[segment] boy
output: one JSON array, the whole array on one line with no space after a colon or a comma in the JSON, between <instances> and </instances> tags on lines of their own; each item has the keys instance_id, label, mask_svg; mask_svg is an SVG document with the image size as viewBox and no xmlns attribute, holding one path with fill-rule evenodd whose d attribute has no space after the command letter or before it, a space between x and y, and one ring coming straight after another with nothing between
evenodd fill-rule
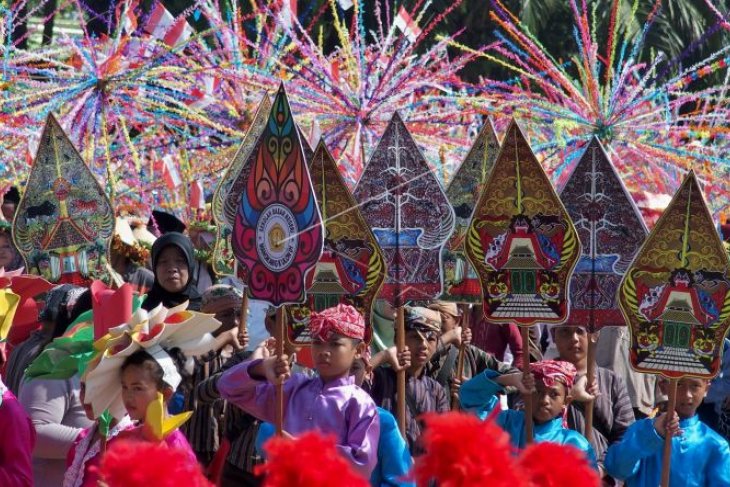
<instances>
[{"instance_id":1,"label":"boy","mask_svg":"<svg viewBox=\"0 0 730 487\"><path fill-rule=\"evenodd\" d=\"M601 468L606 450L611 444L620 441L625 431L634 421L634 414L627 388L623 379L610 370L596 366L594 384L585 386L585 390L581 390L585 381L576 380L577 384L573 392L574 401L568 406L567 424L569 428L584 434L585 428L584 401L594 396L593 439L592 443L594 447L599 466ZM572 363L576 367L578 379L587 373L587 355L589 334L584 327L560 325L551 328L551 332L560 360Z\"/></svg>"},{"instance_id":2,"label":"boy","mask_svg":"<svg viewBox=\"0 0 730 487\"><path fill-rule=\"evenodd\" d=\"M295 435L311 429L316 429L337 436L339 450L365 478L369 478L377 462L377 447L379 436L379 419L375 404L367 394L355 384L355 378L349 374L354 361L361 356L365 348L364 337L365 327L364 318L351 306L341 304L310 316L310 326L313 339L312 352L318 377L310 378L303 374L291 374L287 356L272 356L267 358L244 362L225 371L217 381L217 388L222 398L262 420L274 423L276 397L274 384L284 379L284 421L283 428L288 434Z\"/></svg>"},{"instance_id":3,"label":"boy","mask_svg":"<svg viewBox=\"0 0 730 487\"><path fill-rule=\"evenodd\" d=\"M397 370L406 368L406 436L411 452L414 456L422 452L418 442L422 430L417 418L427 412L448 412L450 408L445 389L435 380L426 374L426 367L435 352L441 329L440 317L437 311L419 307L407 307L405 311L405 350L397 357L399 365L395 367L376 367L386 354L382 353L373 358L373 374L372 383L369 388L371 395L378 406L394 414L397 406Z\"/></svg>"},{"instance_id":4,"label":"boy","mask_svg":"<svg viewBox=\"0 0 730 487\"><path fill-rule=\"evenodd\" d=\"M461 407L476 413L484 420L498 404L497 393L507 386L514 386L524 393L532 393L533 412L532 417L534 424L533 435L536 442L546 441L561 444L569 444L584 452L592 464L596 466L595 454L589 442L580 434L567 428L564 423L568 407L572 400L570 392L575 380L576 368L568 362L547 360L530 364L530 370L528 374L517 373L501 375L494 370L487 370L463 384L460 390ZM520 449L526 446L524 411L507 410L499 412L497 423L510 434L513 445Z\"/></svg>"},{"instance_id":5,"label":"boy","mask_svg":"<svg viewBox=\"0 0 730 487\"><path fill-rule=\"evenodd\" d=\"M462 314L455 303L436 301L429 305L429 309L436 311L440 314L441 326L441 334L436 351L427 366L427 374L439 382L446 390L449 396L454 393L458 393L458 385L462 380L469 379L488 369L495 370L502 374L518 372L517 369L498 361L495 357L471 344L472 333L470 329L461 327ZM461 378L457 377L459 351L462 343L464 344L464 365Z\"/></svg>"},{"instance_id":6,"label":"boy","mask_svg":"<svg viewBox=\"0 0 730 487\"><path fill-rule=\"evenodd\" d=\"M621 441L610 446L605 459L605 466L609 474L624 481L627 487L654 487L659 484L661 478L664 438L667 434L672 437L672 447L669 485L673 487L711 487L730 486L730 451L727 441L698 419L696 412L707 393L709 380L686 377L679 380L677 388L676 411L670 415L666 412L655 418L642 419L628 428ZM659 386L666 395L667 384L664 380Z\"/></svg>"}]
</instances>

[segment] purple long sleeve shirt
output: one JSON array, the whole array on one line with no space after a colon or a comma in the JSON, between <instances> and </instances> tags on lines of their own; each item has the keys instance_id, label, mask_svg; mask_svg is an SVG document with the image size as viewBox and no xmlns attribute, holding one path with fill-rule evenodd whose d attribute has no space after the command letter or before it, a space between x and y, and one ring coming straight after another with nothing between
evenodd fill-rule
<instances>
[{"instance_id":1,"label":"purple long sleeve shirt","mask_svg":"<svg viewBox=\"0 0 730 487\"><path fill-rule=\"evenodd\" d=\"M365 478L369 478L377 463L377 448L380 431L379 418L374 401L366 392L356 385L352 376L324 383L320 377L310 378L303 374L294 374L284 383L284 430L295 436L303 432L314 429L336 436L338 449ZM248 361L233 367L223 373L217 382L217 387L221 397L263 421L275 423L275 385L251 377L248 369L260 361Z\"/></svg>"}]
</instances>

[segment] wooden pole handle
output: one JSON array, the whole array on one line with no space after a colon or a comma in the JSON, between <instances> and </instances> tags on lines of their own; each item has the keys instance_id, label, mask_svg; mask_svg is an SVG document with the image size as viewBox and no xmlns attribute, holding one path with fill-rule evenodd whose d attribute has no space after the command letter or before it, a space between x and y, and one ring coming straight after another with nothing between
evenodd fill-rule
<instances>
[{"instance_id":1,"label":"wooden pole handle","mask_svg":"<svg viewBox=\"0 0 730 487\"><path fill-rule=\"evenodd\" d=\"M249 304L249 300L245 287L244 289L240 313L239 326L239 333L244 333L247 328L247 323Z\"/></svg>"},{"instance_id":2,"label":"wooden pole handle","mask_svg":"<svg viewBox=\"0 0 730 487\"><path fill-rule=\"evenodd\" d=\"M404 438L406 437L406 400L405 396L406 392L406 370L402 369L397 372L397 418L399 430ZM405 349L405 323L404 308L400 305L396 310L396 346L399 354Z\"/></svg>"},{"instance_id":3,"label":"wooden pole handle","mask_svg":"<svg viewBox=\"0 0 730 487\"><path fill-rule=\"evenodd\" d=\"M526 445L531 443L533 440L533 411L532 394L523 394L524 407ZM530 372L530 356L529 351L526 350L523 354L523 374L526 374ZM529 327L525 326L520 327L523 344L523 349L529 342Z\"/></svg>"},{"instance_id":4,"label":"wooden pole handle","mask_svg":"<svg viewBox=\"0 0 730 487\"><path fill-rule=\"evenodd\" d=\"M464 374L464 365L466 344L461 343L459 350L456 373L456 379L461 381L462 377ZM461 325L463 329L469 328L470 306L463 306L462 312ZM451 409L457 412L460 408L460 402L458 397L452 397L452 402Z\"/></svg>"},{"instance_id":5,"label":"wooden pole handle","mask_svg":"<svg viewBox=\"0 0 730 487\"><path fill-rule=\"evenodd\" d=\"M589 333L587 356L587 369L586 378L587 380L586 387L590 387L594 380L595 376L596 361L597 335ZM594 406L595 401L593 400L586 403L584 416L585 422L584 435L594 448L596 448L593 439L593 428Z\"/></svg>"},{"instance_id":6,"label":"wooden pole handle","mask_svg":"<svg viewBox=\"0 0 730 487\"><path fill-rule=\"evenodd\" d=\"M670 478L671 457L672 445L672 436L665 432L662 467L661 487L668 487ZM674 413L676 405L676 400L678 379L670 379L669 387L667 413L665 417L667 421L670 421Z\"/></svg>"},{"instance_id":7,"label":"wooden pole handle","mask_svg":"<svg viewBox=\"0 0 730 487\"><path fill-rule=\"evenodd\" d=\"M279 307L276 312L276 328L275 332L276 336L276 352L278 357L284 356L284 342L285 338L284 321L284 307ZM276 418L276 436L282 436L283 430L283 418L284 404L283 383L276 383Z\"/></svg>"}]
</instances>

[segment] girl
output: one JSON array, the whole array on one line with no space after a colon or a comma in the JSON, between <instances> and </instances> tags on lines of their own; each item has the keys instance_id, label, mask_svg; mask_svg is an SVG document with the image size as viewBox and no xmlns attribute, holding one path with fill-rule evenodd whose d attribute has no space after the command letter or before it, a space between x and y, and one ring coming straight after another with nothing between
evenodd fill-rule
<instances>
[{"instance_id":1,"label":"girl","mask_svg":"<svg viewBox=\"0 0 730 487\"><path fill-rule=\"evenodd\" d=\"M189 302L187 310L200 311L201 299L194 277L195 273L195 259L193 246L189 238L180 233L172 232L164 235L155 241L151 252L152 266L155 277L153 286L142 306L145 310L151 310L161 303L168 308L179 305L186 301Z\"/></svg>"},{"instance_id":2,"label":"girl","mask_svg":"<svg viewBox=\"0 0 730 487\"><path fill-rule=\"evenodd\" d=\"M145 350L140 350L127 357L121 367L122 398L129 417L137 423L135 427L124 432L120 436L128 439L133 438L144 440L156 440L149 433L144 424L148 407L157 397L158 392L163 395L165 406L175 391L172 385L166 380L166 372L160 362L165 361L166 368L171 366L178 370L174 373L170 370L167 375L178 373L183 369L173 362L168 362L166 357L155 357ZM177 429L166 437L164 441L168 446L181 449L186 451L192 462L198 461L190 445L181 431ZM179 362L182 357L179 349L173 349L169 351L165 350L164 354Z\"/></svg>"}]
</instances>

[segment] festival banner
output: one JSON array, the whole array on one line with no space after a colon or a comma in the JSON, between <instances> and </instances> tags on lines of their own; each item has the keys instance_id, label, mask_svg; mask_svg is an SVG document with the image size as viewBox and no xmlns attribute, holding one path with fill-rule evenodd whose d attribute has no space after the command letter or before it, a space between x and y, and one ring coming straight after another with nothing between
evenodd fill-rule
<instances>
[{"instance_id":1,"label":"festival banner","mask_svg":"<svg viewBox=\"0 0 730 487\"><path fill-rule=\"evenodd\" d=\"M454 227L454 213L442 188L397 112L396 111L364 170L353 195L361 206L361 212L372 230L385 257L387 274L380 296L398 307L408 300L422 300L431 299L442 294L441 252Z\"/></svg>"},{"instance_id":2,"label":"festival banner","mask_svg":"<svg viewBox=\"0 0 730 487\"><path fill-rule=\"evenodd\" d=\"M313 272L307 277L307 304L303 306L287 306L289 330L289 339L292 343L305 345L311 342L308 327L311 310L320 311L341 303L351 304L365 316L367 342L372 335L371 316L375 298L382 287L386 272L384 257L373 234L368 226L324 142L319 142L310 165L310 172L325 228L323 253Z\"/></svg>"},{"instance_id":3,"label":"festival banner","mask_svg":"<svg viewBox=\"0 0 730 487\"><path fill-rule=\"evenodd\" d=\"M621 279L642 245L648 232L638 209L598 138L593 137L562 190L560 197L576 228L583 250L570 282L570 313L567 323L584 327L592 332L606 326L625 326L625 322L618 305L617 292Z\"/></svg>"},{"instance_id":4,"label":"festival banner","mask_svg":"<svg viewBox=\"0 0 730 487\"><path fill-rule=\"evenodd\" d=\"M234 262L235 258L231 244L231 235L237 209L252 163L250 159L254 148L264 128L271 110L271 103L268 93L265 93L256 111L252 122L241 144L214 193L211 206L213 216L217 226L217 231L212 263L214 272L219 275L232 275L234 271ZM245 278L241 273L243 269L239 268L239 277Z\"/></svg>"},{"instance_id":5,"label":"festival banner","mask_svg":"<svg viewBox=\"0 0 730 487\"><path fill-rule=\"evenodd\" d=\"M657 374L676 379L686 375L711 379L719 372L724 338L730 325L730 282L728 278L728 257L708 209L694 172L690 171L639 252L620 285L619 302L631 332L630 362L633 368L639 372Z\"/></svg>"},{"instance_id":6,"label":"festival banner","mask_svg":"<svg viewBox=\"0 0 730 487\"><path fill-rule=\"evenodd\" d=\"M517 123L513 120L508 129L490 176L483 189L472 218L465 245L467 257L478 273L483 293L483 306L485 318L491 321L529 326L538 323L560 323L566 320L569 310L568 282L581 253L580 241L570 218Z\"/></svg>"},{"instance_id":7,"label":"festival banner","mask_svg":"<svg viewBox=\"0 0 730 487\"><path fill-rule=\"evenodd\" d=\"M115 223L112 207L107 197L95 178L53 115L49 115L42 133L37 153L26 186L26 190L18 206L13 225L13 237L16 245L25 260L27 272L41 276L49 282L58 283L86 284L95 279L108 278L108 254Z\"/></svg>"},{"instance_id":8,"label":"festival banner","mask_svg":"<svg viewBox=\"0 0 730 487\"><path fill-rule=\"evenodd\" d=\"M306 275L314 268L322 252L323 227L303 149L282 83L277 93L266 125L255 146L248 176L241 196L233 226L232 245L234 253L244 269L247 279L247 292L250 298L266 301L277 307L289 303L300 303L304 301Z\"/></svg>"},{"instance_id":9,"label":"festival banner","mask_svg":"<svg viewBox=\"0 0 730 487\"><path fill-rule=\"evenodd\" d=\"M499 143L491 119L487 119L466 157L457 170L446 191L446 195L455 213L455 228L442 253L444 276L444 293L440 298L444 300L468 303L480 303L482 295L478 275L466 258L464 247L464 243L473 211L482 188L486 182L499 150Z\"/></svg>"}]
</instances>

